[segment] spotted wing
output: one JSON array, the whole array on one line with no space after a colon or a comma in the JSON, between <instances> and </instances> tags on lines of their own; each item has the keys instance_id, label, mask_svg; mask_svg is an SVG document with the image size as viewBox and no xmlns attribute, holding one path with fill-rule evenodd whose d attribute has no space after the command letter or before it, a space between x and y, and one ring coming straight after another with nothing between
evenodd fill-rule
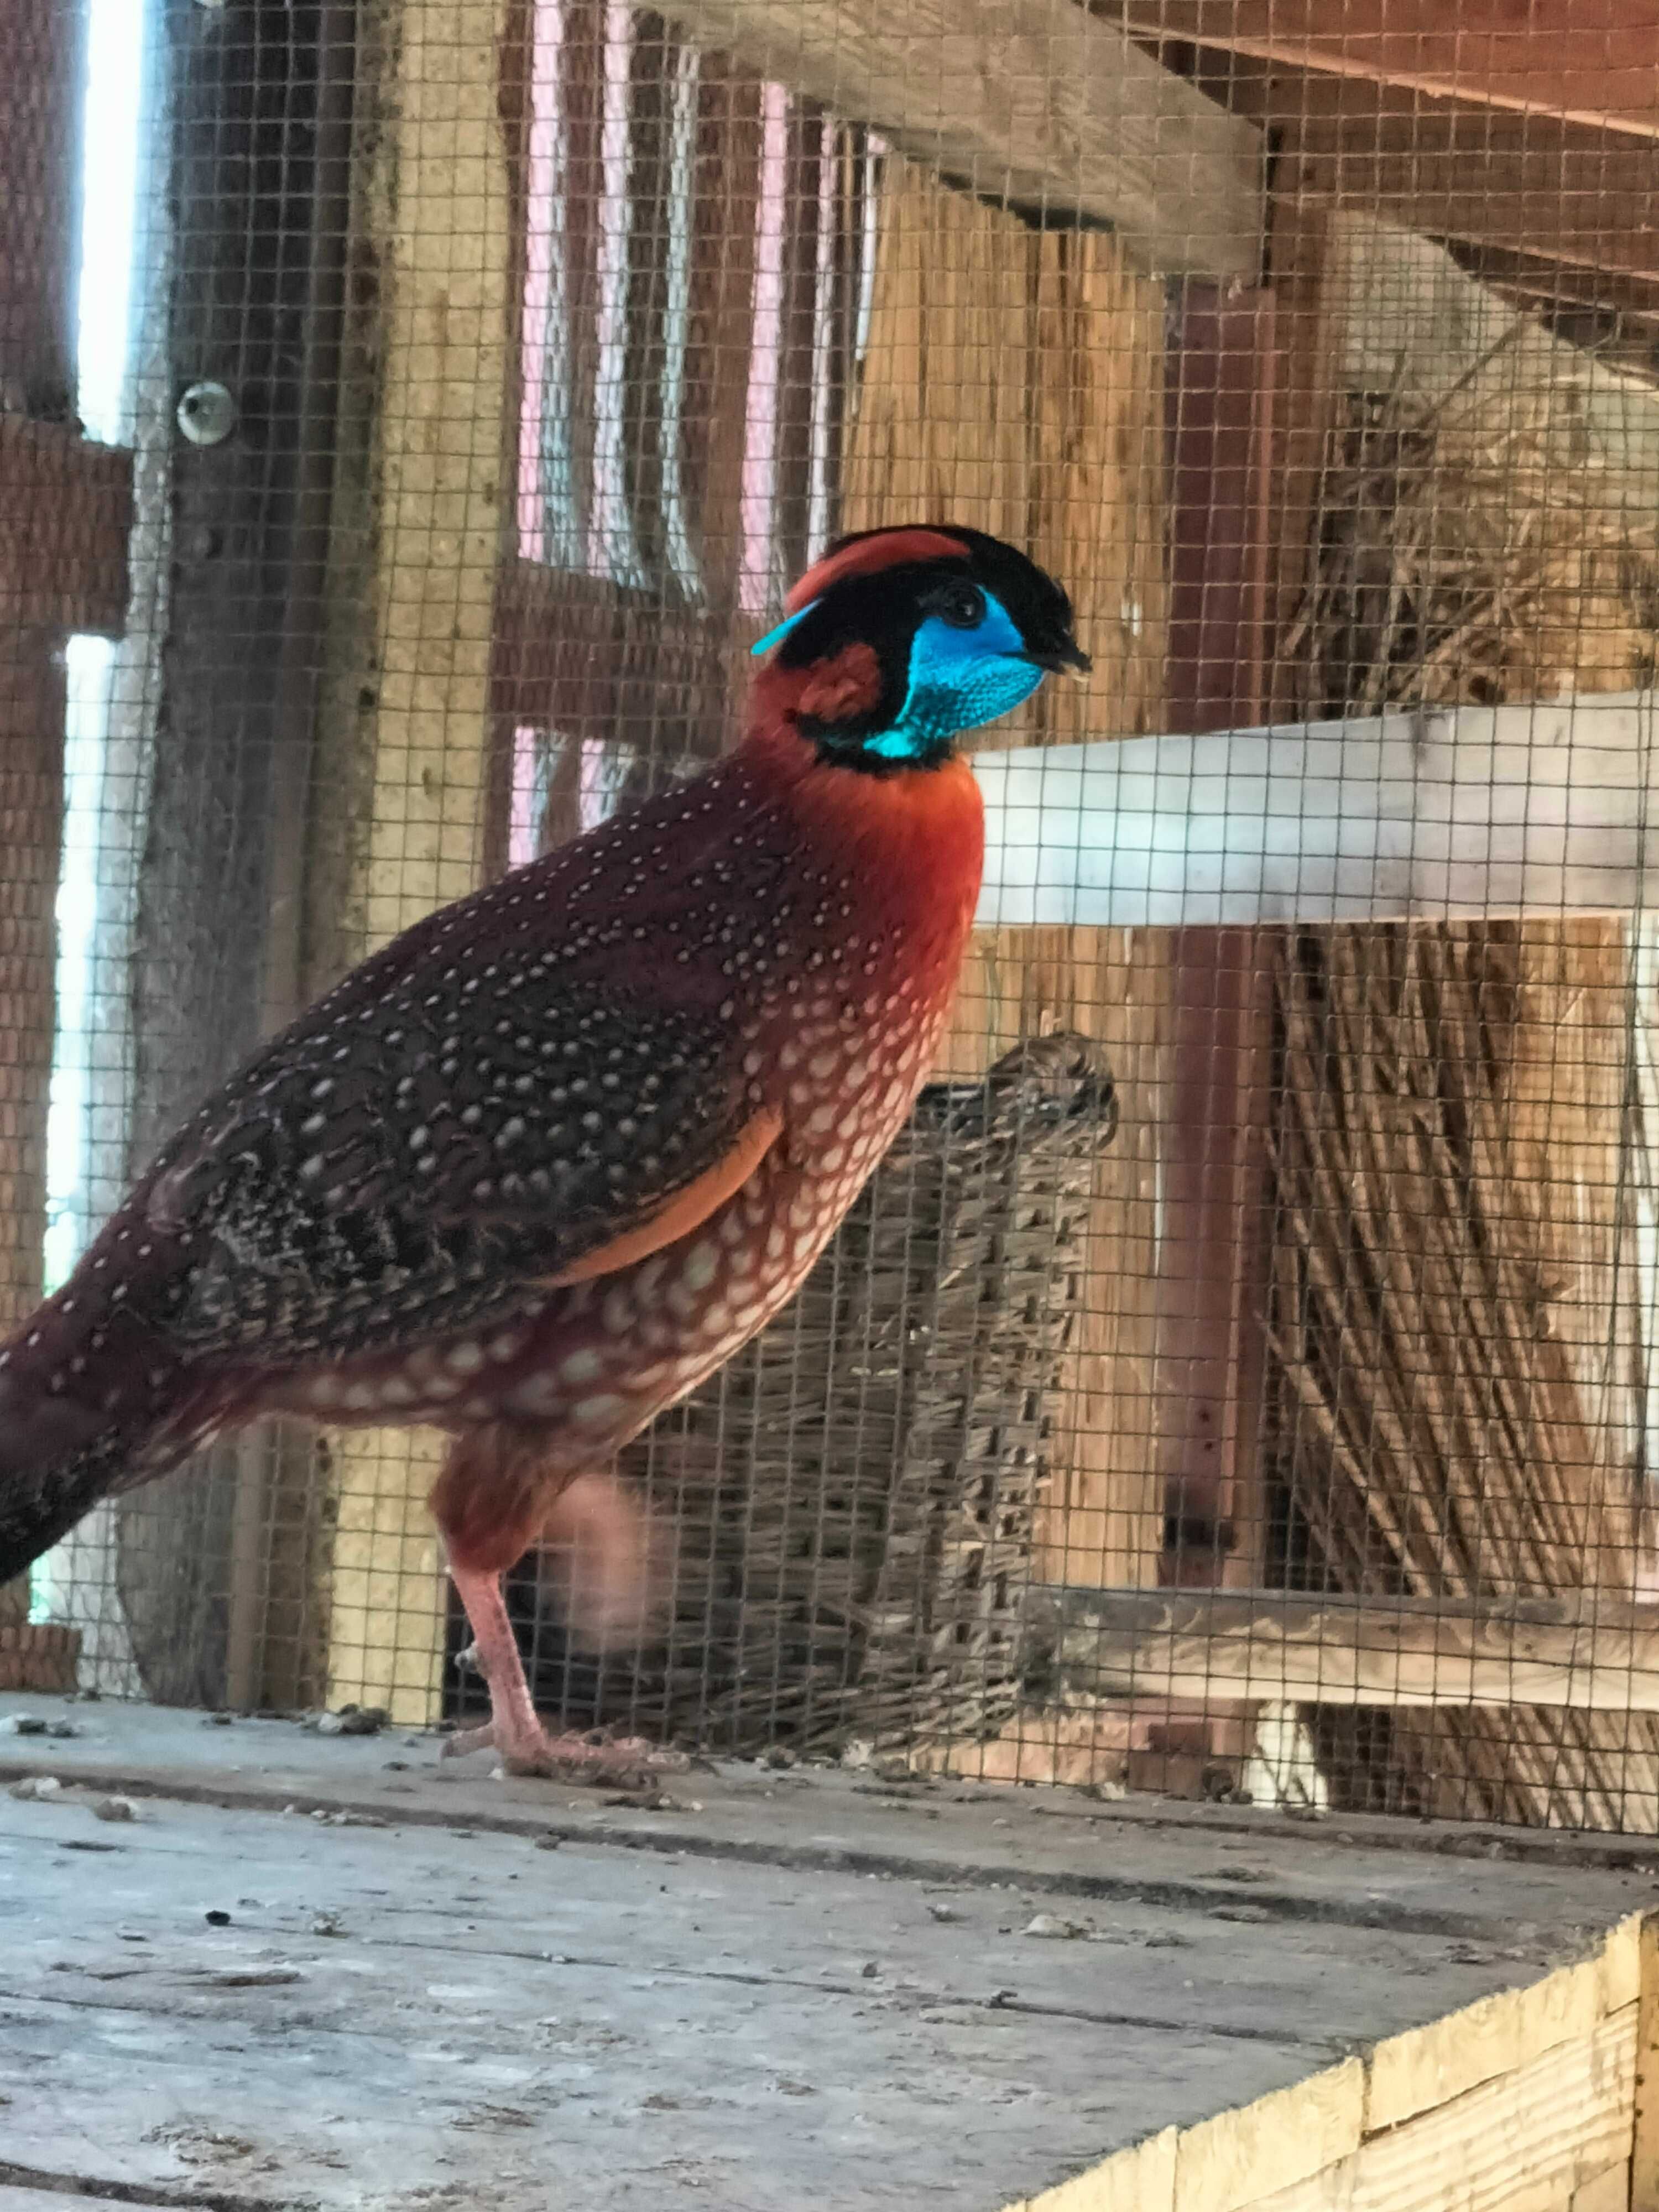
<instances>
[{"instance_id":1,"label":"spotted wing","mask_svg":"<svg viewBox=\"0 0 1659 2212\"><path fill-rule=\"evenodd\" d=\"M584 1260L636 1235L689 1192L718 1184L722 1164L740 1154L755 1118L730 1024L718 1009L672 1008L611 983L545 976L526 952L517 963L507 953L441 990L384 994L362 1008L333 1000L258 1058L158 1162L147 1196L157 1227L190 1233L192 1260L163 1319L168 1334L202 1352L240 1353L271 1364L404 1346L520 1308L535 1286L580 1274Z\"/></svg>"}]
</instances>

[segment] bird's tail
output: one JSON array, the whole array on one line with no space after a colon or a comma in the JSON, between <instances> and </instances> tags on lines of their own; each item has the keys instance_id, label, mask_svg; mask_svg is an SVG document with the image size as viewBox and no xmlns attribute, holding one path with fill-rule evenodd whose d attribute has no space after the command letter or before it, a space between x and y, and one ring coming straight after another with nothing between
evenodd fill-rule
<instances>
[{"instance_id":1,"label":"bird's tail","mask_svg":"<svg viewBox=\"0 0 1659 2212\"><path fill-rule=\"evenodd\" d=\"M21 1574L70 1530L90 1508L112 1492L163 1472L190 1448L187 1436L171 1451L163 1440L177 1432L186 1391L179 1355L118 1297L89 1292L80 1273L37 1310L0 1349L0 1586Z\"/></svg>"}]
</instances>

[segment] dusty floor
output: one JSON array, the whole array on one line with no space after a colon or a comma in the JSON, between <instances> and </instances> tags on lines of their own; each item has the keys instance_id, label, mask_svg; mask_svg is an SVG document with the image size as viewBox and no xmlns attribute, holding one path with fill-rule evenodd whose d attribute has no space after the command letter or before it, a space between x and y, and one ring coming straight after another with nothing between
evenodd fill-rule
<instances>
[{"instance_id":1,"label":"dusty floor","mask_svg":"<svg viewBox=\"0 0 1659 2212\"><path fill-rule=\"evenodd\" d=\"M43 1799L0 1792L0 2212L45 2212L64 2192L108 2191L129 2206L565 2209L623 2200L655 2212L718 2203L733 2212L848 2212L898 2203L991 2212L1169 2123L1188 2123L1303 2077L1347 2051L1538 1974L1655 1893L1641 1850L1359 1823L1300 1826L1265 1814L732 1767L672 1778L668 1808L641 1811L570 1787L491 1779L486 1758L438 1767L434 1739L323 1737L290 1723L0 1698L0 1786L45 1775L63 1786ZM11 1733L16 1717L72 1720L72 1738ZM116 1791L137 1818L100 1820L94 1807Z\"/></svg>"}]
</instances>

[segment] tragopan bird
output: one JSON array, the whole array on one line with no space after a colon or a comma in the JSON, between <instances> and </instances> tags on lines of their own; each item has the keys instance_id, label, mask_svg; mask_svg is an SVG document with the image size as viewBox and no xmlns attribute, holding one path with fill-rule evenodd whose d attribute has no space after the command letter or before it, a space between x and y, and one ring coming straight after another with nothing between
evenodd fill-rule
<instances>
[{"instance_id":1,"label":"tragopan bird","mask_svg":"<svg viewBox=\"0 0 1659 2212\"><path fill-rule=\"evenodd\" d=\"M430 1501L491 1695L488 1741L512 1771L556 1771L583 1756L579 1741L550 1739L532 1706L499 1579L540 1537L562 1494L728 1358L790 1299L909 1111L940 1039L979 892L984 850L981 797L955 740L1018 706L1052 670L1086 670L1064 590L1016 550L978 532L943 526L872 532L842 540L793 590L753 684L744 739L715 766L420 922L361 966L242 1069L171 1139L62 1288L0 1350L0 1583L24 1570L100 1498L159 1475L215 1435L264 1413L297 1414L332 1425L434 1424L452 1439Z\"/></svg>"}]
</instances>

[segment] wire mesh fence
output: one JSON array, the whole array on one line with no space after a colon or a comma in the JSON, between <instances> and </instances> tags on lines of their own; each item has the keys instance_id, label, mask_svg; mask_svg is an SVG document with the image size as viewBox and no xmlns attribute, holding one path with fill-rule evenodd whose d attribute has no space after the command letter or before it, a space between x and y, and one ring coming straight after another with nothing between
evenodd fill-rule
<instances>
[{"instance_id":1,"label":"wire mesh fence","mask_svg":"<svg viewBox=\"0 0 1659 2212\"><path fill-rule=\"evenodd\" d=\"M951 520L1018 544L1066 584L1094 668L975 740L989 830L986 888L954 1014L916 1114L789 1310L590 1480L507 1588L534 1693L550 1714L720 1750L1431 1815L1649 1832L1659 1826L1659 1607L1650 1486L1659 1246L1645 872L1659 627L1659 210L1652 167L1659 16L1544 15L1522 38L1387 7L1281 15L1247 0L1028 1L886 16L863 0L686 0L671 20L606 0L53 4L0 32L0 1322L25 1322L174 1124L256 1045L400 928L714 762L741 736L750 656L793 581L842 532ZM427 1498L443 1449L431 1430L264 1420L98 1507L0 1601L0 1680L212 1705L380 1705L412 1723L464 1718L478 1702ZM598 1530L625 1514L650 1564L645 1625L606 1623Z\"/></svg>"}]
</instances>

